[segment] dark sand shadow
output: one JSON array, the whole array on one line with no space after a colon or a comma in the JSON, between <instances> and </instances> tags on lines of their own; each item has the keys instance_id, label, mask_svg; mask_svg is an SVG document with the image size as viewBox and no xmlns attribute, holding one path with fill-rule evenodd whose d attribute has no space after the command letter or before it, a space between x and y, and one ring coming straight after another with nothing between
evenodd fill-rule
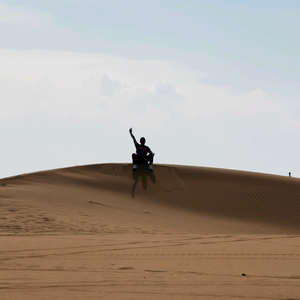
<instances>
[{"instance_id":1,"label":"dark sand shadow","mask_svg":"<svg viewBox=\"0 0 300 300\"><path fill-rule=\"evenodd\" d=\"M136 170L134 170L132 171L133 175L134 183L132 187L132 194L131 192L132 198L135 198L135 190L140 177L141 178L142 184L144 190L147 190L148 184L147 176L148 177L149 177L151 181L155 184L156 183L156 179L154 173L154 171L149 170L147 166L141 165L138 166L140 167Z\"/></svg>"}]
</instances>

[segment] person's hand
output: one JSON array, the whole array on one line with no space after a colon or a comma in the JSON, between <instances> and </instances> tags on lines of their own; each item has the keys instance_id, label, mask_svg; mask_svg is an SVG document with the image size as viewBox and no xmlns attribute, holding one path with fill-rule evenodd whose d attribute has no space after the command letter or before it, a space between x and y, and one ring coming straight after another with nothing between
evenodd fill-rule
<instances>
[{"instance_id":1,"label":"person's hand","mask_svg":"<svg viewBox=\"0 0 300 300\"><path fill-rule=\"evenodd\" d=\"M130 127L129 132L132 133L132 128L131 129Z\"/></svg>"}]
</instances>

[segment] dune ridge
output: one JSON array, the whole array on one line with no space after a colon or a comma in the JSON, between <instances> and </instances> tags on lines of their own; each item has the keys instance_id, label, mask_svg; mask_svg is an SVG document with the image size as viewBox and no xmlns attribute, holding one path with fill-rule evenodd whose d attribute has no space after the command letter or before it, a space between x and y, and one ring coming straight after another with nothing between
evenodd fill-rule
<instances>
[{"instance_id":1,"label":"dune ridge","mask_svg":"<svg viewBox=\"0 0 300 300\"><path fill-rule=\"evenodd\" d=\"M56 234L62 233L136 232L159 233L182 232L197 233L300 233L300 179L294 178L249 172L201 167L156 164L152 172L143 167L133 172L130 164L118 164L112 163L81 166L39 172L0 179L0 190L2 218L0 222L1 234L17 234L47 232Z\"/></svg>"}]
</instances>

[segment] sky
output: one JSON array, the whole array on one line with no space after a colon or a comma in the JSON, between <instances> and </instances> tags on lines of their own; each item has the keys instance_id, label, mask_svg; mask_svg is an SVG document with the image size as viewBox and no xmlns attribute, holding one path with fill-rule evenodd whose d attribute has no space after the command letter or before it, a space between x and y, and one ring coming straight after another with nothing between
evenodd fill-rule
<instances>
[{"instance_id":1,"label":"sky","mask_svg":"<svg viewBox=\"0 0 300 300\"><path fill-rule=\"evenodd\" d=\"M138 141L141 136L146 137L146 143L155 154L155 163L199 166L241 170L288 176L300 177L300 1L296 0L143 0L42 0L0 0L0 116L1 132L0 178L43 170L98 163L130 163L135 148L128 131L131 126Z\"/></svg>"}]
</instances>

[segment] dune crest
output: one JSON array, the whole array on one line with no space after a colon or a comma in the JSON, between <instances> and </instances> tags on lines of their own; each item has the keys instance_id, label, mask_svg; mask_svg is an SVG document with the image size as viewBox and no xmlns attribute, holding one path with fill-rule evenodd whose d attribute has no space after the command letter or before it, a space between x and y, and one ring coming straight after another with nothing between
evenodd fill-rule
<instances>
[{"instance_id":1,"label":"dune crest","mask_svg":"<svg viewBox=\"0 0 300 300\"><path fill-rule=\"evenodd\" d=\"M0 180L2 218L0 222L1 234L18 233L22 234L46 232L58 234L63 233L140 232L168 234L173 232L192 233L300 233L300 179L294 178L240 171L198 167L167 165L155 165L153 173L144 167L133 172L130 164L99 164L52 170L22 175Z\"/></svg>"}]
</instances>

